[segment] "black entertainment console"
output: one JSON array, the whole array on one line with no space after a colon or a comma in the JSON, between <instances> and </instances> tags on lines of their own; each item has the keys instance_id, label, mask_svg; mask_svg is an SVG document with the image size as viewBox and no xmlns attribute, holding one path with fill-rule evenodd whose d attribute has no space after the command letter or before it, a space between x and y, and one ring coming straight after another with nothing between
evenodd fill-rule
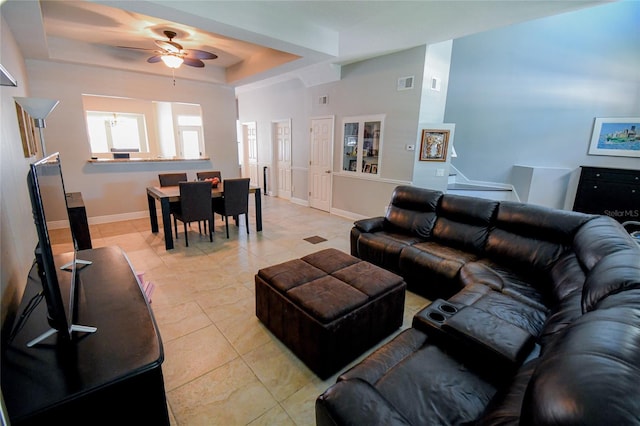
<instances>
[{"instance_id":1,"label":"black entertainment console","mask_svg":"<svg viewBox=\"0 0 640 426\"><path fill-rule=\"evenodd\" d=\"M83 335L79 332L71 342L64 342L55 334L36 346L28 348L26 343L47 329L46 308L44 301L35 309L21 330L2 352L1 379L2 391L11 425L62 424L68 425L105 424L136 424L169 425L161 364L164 358L161 339L152 313L126 255L118 247L104 247L77 252L82 259L91 260L92 264L80 270L77 300L77 322L97 326L97 332ZM35 265L30 272L22 303L18 312L21 313L30 300L42 288ZM61 262L71 261L73 253L61 255Z\"/></svg>"}]
</instances>

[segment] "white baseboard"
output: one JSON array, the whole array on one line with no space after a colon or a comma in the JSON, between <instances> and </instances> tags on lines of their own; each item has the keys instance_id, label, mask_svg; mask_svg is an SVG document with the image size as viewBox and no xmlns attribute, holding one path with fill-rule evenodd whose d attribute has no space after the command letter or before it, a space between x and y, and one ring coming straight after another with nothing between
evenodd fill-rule
<instances>
[{"instance_id":1,"label":"white baseboard","mask_svg":"<svg viewBox=\"0 0 640 426\"><path fill-rule=\"evenodd\" d=\"M90 225L99 224L122 221L130 220L135 219L145 218L149 219L149 210L145 210L143 211L132 212L110 215L89 217L88 222ZM161 220L162 216L161 210L158 209L156 215Z\"/></svg>"},{"instance_id":2,"label":"white baseboard","mask_svg":"<svg viewBox=\"0 0 640 426\"><path fill-rule=\"evenodd\" d=\"M289 201L295 204L307 207L309 207L309 203L308 200L301 199L293 197L289 200Z\"/></svg>"},{"instance_id":3,"label":"white baseboard","mask_svg":"<svg viewBox=\"0 0 640 426\"><path fill-rule=\"evenodd\" d=\"M356 221L354 220L359 220L371 217L369 216L365 216L351 212L338 209L332 208L330 212L332 214L350 219Z\"/></svg>"}]
</instances>

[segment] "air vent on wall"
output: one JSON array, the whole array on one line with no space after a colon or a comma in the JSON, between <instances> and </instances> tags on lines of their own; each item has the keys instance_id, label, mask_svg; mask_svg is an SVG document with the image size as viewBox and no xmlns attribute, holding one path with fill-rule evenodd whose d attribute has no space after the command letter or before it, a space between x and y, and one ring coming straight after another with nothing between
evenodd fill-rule
<instances>
[{"instance_id":1,"label":"air vent on wall","mask_svg":"<svg viewBox=\"0 0 640 426\"><path fill-rule=\"evenodd\" d=\"M323 105L329 104L328 103L328 95L323 95L318 98L318 104Z\"/></svg>"},{"instance_id":2,"label":"air vent on wall","mask_svg":"<svg viewBox=\"0 0 640 426\"><path fill-rule=\"evenodd\" d=\"M406 76L408 77L403 77L398 79L397 82L397 89L398 91L403 90L408 90L413 89L414 85L414 76Z\"/></svg>"}]
</instances>

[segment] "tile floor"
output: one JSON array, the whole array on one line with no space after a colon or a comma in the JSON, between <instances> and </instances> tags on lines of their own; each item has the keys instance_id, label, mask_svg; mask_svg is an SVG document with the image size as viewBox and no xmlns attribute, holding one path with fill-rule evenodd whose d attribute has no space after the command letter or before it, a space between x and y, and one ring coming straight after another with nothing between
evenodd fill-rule
<instances>
[{"instance_id":1,"label":"tile floor","mask_svg":"<svg viewBox=\"0 0 640 426\"><path fill-rule=\"evenodd\" d=\"M217 215L214 242L198 234L196 224L192 225L189 237L190 247L185 247L183 232L179 223L179 237L173 250L165 251L162 231L157 234L151 233L148 218L90 226L94 247L116 245L125 250L137 272L145 271L144 279L156 285L151 305L159 327L165 350L163 369L166 393L172 425L315 425L315 398L334 383L338 374L324 381L318 378L263 326L255 316L254 275L260 268L303 256L324 248L333 247L349 253L349 232L354 221L272 197L263 197L263 232L256 233L252 204L250 218L250 235L246 233L242 219L240 228L230 227L230 238L226 240L223 221ZM407 291L403 329L410 326L412 316L430 301ZM327 241L312 244L304 238L320 236Z\"/></svg>"}]
</instances>

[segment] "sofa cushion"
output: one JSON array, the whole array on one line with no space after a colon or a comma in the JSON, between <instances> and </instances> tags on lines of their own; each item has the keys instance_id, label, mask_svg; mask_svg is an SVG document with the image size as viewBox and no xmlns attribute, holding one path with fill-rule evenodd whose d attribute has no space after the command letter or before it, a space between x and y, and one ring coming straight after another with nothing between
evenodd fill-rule
<instances>
[{"instance_id":1,"label":"sofa cushion","mask_svg":"<svg viewBox=\"0 0 640 426\"><path fill-rule=\"evenodd\" d=\"M490 225L498 207L498 202L484 199L444 194L440 201L437 212L438 217L432 232L433 239L444 244L474 253L481 253L486 243Z\"/></svg>"},{"instance_id":2,"label":"sofa cushion","mask_svg":"<svg viewBox=\"0 0 640 426\"><path fill-rule=\"evenodd\" d=\"M585 282L582 293L582 309L584 313L594 310L599 302L610 295L623 291L636 288L640 288L640 248L634 248L611 254L600 260L589 273Z\"/></svg>"},{"instance_id":3,"label":"sofa cushion","mask_svg":"<svg viewBox=\"0 0 640 426\"><path fill-rule=\"evenodd\" d=\"M496 262L507 264L511 267L526 272L545 276L557 261L572 245L574 235L577 229L591 217L582 213L570 212L522 203L503 201L499 206L495 224L495 229L490 232L486 247L486 255Z\"/></svg>"},{"instance_id":4,"label":"sofa cushion","mask_svg":"<svg viewBox=\"0 0 640 426\"><path fill-rule=\"evenodd\" d=\"M580 261L586 270L590 270L604 257L610 254L621 250L638 248L637 244L618 222L607 216L597 216L583 225L576 233L573 243L573 247Z\"/></svg>"},{"instance_id":5,"label":"sofa cushion","mask_svg":"<svg viewBox=\"0 0 640 426\"><path fill-rule=\"evenodd\" d=\"M487 313L527 332L536 338L540 333L544 324L547 314L546 308L539 309L518 300L510 296L494 290L485 290L489 288L481 284L470 284L448 300L449 302L470 306L476 309Z\"/></svg>"},{"instance_id":6,"label":"sofa cushion","mask_svg":"<svg viewBox=\"0 0 640 426\"><path fill-rule=\"evenodd\" d=\"M465 264L460 271L460 281L463 286L482 284L487 286L494 290L509 296L538 310L545 310L548 305L549 296L541 291L550 286L547 285L548 278L529 273L518 272L511 267L493 262L489 259L484 258L476 261Z\"/></svg>"},{"instance_id":7,"label":"sofa cushion","mask_svg":"<svg viewBox=\"0 0 640 426\"><path fill-rule=\"evenodd\" d=\"M429 238L436 218L436 208L439 200L442 195L441 191L436 191L406 186L399 186L393 191L391 202L387 210L385 217L385 229L390 231L410 234L425 239Z\"/></svg>"},{"instance_id":8,"label":"sofa cushion","mask_svg":"<svg viewBox=\"0 0 640 426\"><path fill-rule=\"evenodd\" d=\"M429 286L444 282L453 281L451 287L456 290L460 287L455 285L460 268L466 263L472 261L477 257L474 254L467 252L435 242L420 242L404 248L400 254L399 264L400 270L407 280L412 282L419 281L421 285ZM428 280L434 280L437 282L431 282Z\"/></svg>"},{"instance_id":9,"label":"sofa cushion","mask_svg":"<svg viewBox=\"0 0 640 426\"><path fill-rule=\"evenodd\" d=\"M412 244L423 241L421 238L407 234L403 234L383 231L374 233L361 233L357 240L357 253L359 258L389 270L394 271L399 271L399 260L402 249Z\"/></svg>"},{"instance_id":10,"label":"sofa cushion","mask_svg":"<svg viewBox=\"0 0 640 426\"><path fill-rule=\"evenodd\" d=\"M552 346L543 352L525 393L521 421L521 425L560 424L620 425L637 424L640 411L640 400L637 395L640 375L640 289L632 289L627 291L611 295L602 301L596 310L587 313L578 318L555 339Z\"/></svg>"},{"instance_id":11,"label":"sofa cushion","mask_svg":"<svg viewBox=\"0 0 640 426\"><path fill-rule=\"evenodd\" d=\"M484 426L496 425L518 425L521 413L522 404L526 388L538 362L537 358L524 364L515 375L513 379L508 385L503 387L495 396L482 417L476 424Z\"/></svg>"},{"instance_id":12,"label":"sofa cushion","mask_svg":"<svg viewBox=\"0 0 640 426\"><path fill-rule=\"evenodd\" d=\"M387 401L413 425L458 424L472 421L481 415L496 391L495 385L485 381L461 362L450 356L442 349L430 343L425 334L415 329L407 329L384 346L371 354L362 363L340 376L341 381L357 378L369 382L379 392L383 399Z\"/></svg>"}]
</instances>

